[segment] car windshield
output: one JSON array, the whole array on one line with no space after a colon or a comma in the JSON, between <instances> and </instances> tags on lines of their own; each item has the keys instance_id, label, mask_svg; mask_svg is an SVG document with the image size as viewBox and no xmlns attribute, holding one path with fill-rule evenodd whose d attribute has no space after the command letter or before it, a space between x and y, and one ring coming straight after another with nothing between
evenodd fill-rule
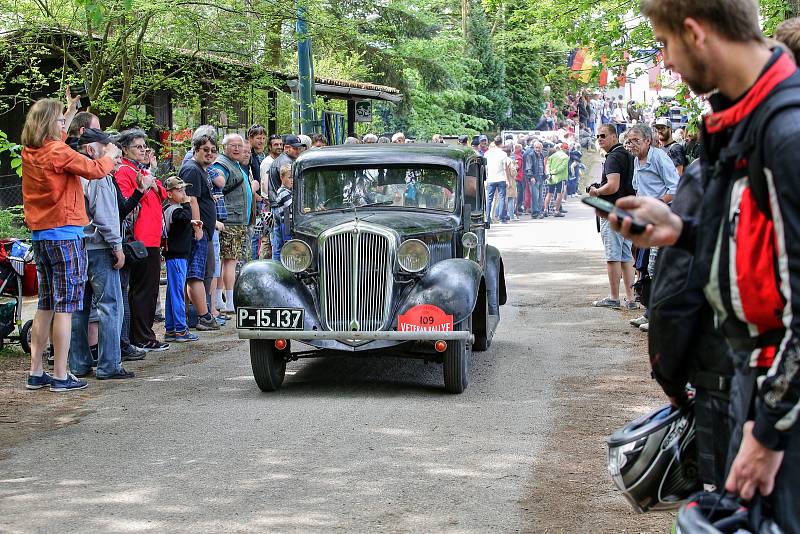
<instances>
[{"instance_id":1,"label":"car windshield","mask_svg":"<svg viewBox=\"0 0 800 534\"><path fill-rule=\"evenodd\" d=\"M393 166L380 168L329 168L309 169L302 174L302 209L304 213L369 206L408 207L450 212L454 212L457 172L449 167L411 167Z\"/></svg>"}]
</instances>

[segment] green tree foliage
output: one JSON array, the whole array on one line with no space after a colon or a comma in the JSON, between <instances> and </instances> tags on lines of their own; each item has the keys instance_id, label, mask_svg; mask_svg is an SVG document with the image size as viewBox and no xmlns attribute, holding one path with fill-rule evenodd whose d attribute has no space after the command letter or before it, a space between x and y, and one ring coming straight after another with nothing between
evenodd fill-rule
<instances>
[{"instance_id":1,"label":"green tree foliage","mask_svg":"<svg viewBox=\"0 0 800 534\"><path fill-rule=\"evenodd\" d=\"M489 24L482 3L477 0L470 0L467 20L466 53L478 63L472 73L472 91L485 98L470 105L468 109L471 114L483 117L490 120L496 125L503 124L511 104L506 87L506 68L504 60L496 53L496 44L492 38Z\"/></svg>"}]
</instances>

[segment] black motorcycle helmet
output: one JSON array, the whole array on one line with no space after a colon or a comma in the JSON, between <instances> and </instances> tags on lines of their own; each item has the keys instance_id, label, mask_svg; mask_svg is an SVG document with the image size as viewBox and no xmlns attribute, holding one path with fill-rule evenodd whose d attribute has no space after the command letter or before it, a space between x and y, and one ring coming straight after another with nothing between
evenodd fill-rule
<instances>
[{"instance_id":1,"label":"black motorcycle helmet","mask_svg":"<svg viewBox=\"0 0 800 534\"><path fill-rule=\"evenodd\" d=\"M686 504L681 507L675 523L674 534L783 534L783 530L771 520L763 517L761 502L755 500L750 508L743 505L736 499L728 494L717 492L700 492L691 496Z\"/></svg>"},{"instance_id":2,"label":"black motorcycle helmet","mask_svg":"<svg viewBox=\"0 0 800 534\"><path fill-rule=\"evenodd\" d=\"M686 405L679 409L666 405L651 413L636 419L614 433L608 441L609 453L608 469L613 481L634 509L639 512L675 509L687 498L703 487L698 476L693 403L691 399Z\"/></svg>"}]
</instances>

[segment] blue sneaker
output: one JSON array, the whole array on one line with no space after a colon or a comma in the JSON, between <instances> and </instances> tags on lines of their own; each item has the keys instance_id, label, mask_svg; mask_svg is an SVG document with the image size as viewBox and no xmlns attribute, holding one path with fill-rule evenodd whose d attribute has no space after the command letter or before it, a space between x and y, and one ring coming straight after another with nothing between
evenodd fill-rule
<instances>
[{"instance_id":1,"label":"blue sneaker","mask_svg":"<svg viewBox=\"0 0 800 534\"><path fill-rule=\"evenodd\" d=\"M220 326L225 326L226 322L226 320L220 316L215 317L215 319L218 325Z\"/></svg>"},{"instance_id":2,"label":"blue sneaker","mask_svg":"<svg viewBox=\"0 0 800 534\"><path fill-rule=\"evenodd\" d=\"M63 380L59 380L53 377L50 386L50 392L62 392L72 390L76 390L85 389L89 384L85 381L77 378L72 373L68 373L66 378Z\"/></svg>"},{"instance_id":3,"label":"blue sneaker","mask_svg":"<svg viewBox=\"0 0 800 534\"><path fill-rule=\"evenodd\" d=\"M52 376L45 372L40 376L36 376L28 374L26 388L32 390L36 390L41 389L52 384L53 379Z\"/></svg>"},{"instance_id":4,"label":"blue sneaker","mask_svg":"<svg viewBox=\"0 0 800 534\"><path fill-rule=\"evenodd\" d=\"M181 343L195 341L199 340L199 336L187 330L182 333L176 333L173 338L173 342Z\"/></svg>"},{"instance_id":5,"label":"blue sneaker","mask_svg":"<svg viewBox=\"0 0 800 534\"><path fill-rule=\"evenodd\" d=\"M166 332L164 336L164 341L165 343L170 342L174 342L176 337L176 336L175 332Z\"/></svg>"}]
</instances>

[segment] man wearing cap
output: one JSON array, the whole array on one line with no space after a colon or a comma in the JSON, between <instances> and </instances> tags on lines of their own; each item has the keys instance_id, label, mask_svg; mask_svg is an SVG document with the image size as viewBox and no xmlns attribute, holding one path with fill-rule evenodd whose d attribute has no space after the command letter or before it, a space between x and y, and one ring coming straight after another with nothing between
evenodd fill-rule
<instances>
[{"instance_id":1,"label":"man wearing cap","mask_svg":"<svg viewBox=\"0 0 800 534\"><path fill-rule=\"evenodd\" d=\"M285 165L292 165L299 156L301 152L302 143L298 137L290 134L285 137L284 142L284 152L278 157L275 160L270 167L269 174L269 196L270 204L274 203L277 190L281 187L280 172L280 168Z\"/></svg>"},{"instance_id":2,"label":"man wearing cap","mask_svg":"<svg viewBox=\"0 0 800 534\"><path fill-rule=\"evenodd\" d=\"M131 378L135 375L122 367L120 340L123 316L123 305L119 271L124 266L125 260L122 247L117 191L111 174L96 180L81 179L89 224L84 228L85 242L88 257L87 280L82 311L73 312L69 356L70 371L78 378L92 375L92 358L89 346L88 329L91 304L95 304L99 319L98 359L95 372L98 380ZM110 136L96 128L85 128L77 141L77 151L91 159L98 159L104 155L106 146L111 142Z\"/></svg>"},{"instance_id":3,"label":"man wearing cap","mask_svg":"<svg viewBox=\"0 0 800 534\"><path fill-rule=\"evenodd\" d=\"M479 138L479 146L478 150L480 155L485 155L488 150L490 149L489 144L488 137L485 135L480 135Z\"/></svg>"},{"instance_id":4,"label":"man wearing cap","mask_svg":"<svg viewBox=\"0 0 800 534\"><path fill-rule=\"evenodd\" d=\"M471 146L474 152L478 155L482 155L480 148L480 139L479 141L480 136L476 135L472 137Z\"/></svg>"},{"instance_id":5,"label":"man wearing cap","mask_svg":"<svg viewBox=\"0 0 800 534\"><path fill-rule=\"evenodd\" d=\"M672 132L672 124L668 117L661 117L654 124L655 129L660 143L660 147L665 151L672 161L676 169L679 176L683 175L684 169L687 164L686 153L684 147L673 139Z\"/></svg>"},{"instance_id":6,"label":"man wearing cap","mask_svg":"<svg viewBox=\"0 0 800 534\"><path fill-rule=\"evenodd\" d=\"M463 147L465 148L469 146L469 136L465 135L460 135L458 138L458 144Z\"/></svg>"}]
</instances>

